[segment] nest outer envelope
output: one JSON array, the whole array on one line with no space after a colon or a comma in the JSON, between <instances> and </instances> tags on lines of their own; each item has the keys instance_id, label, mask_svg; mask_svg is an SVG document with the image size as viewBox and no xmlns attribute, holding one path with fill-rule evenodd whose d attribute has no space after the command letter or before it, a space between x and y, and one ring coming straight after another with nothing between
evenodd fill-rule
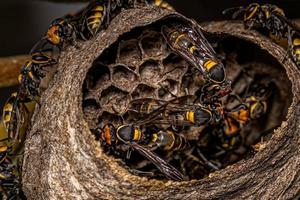
<instances>
[{"instance_id":1,"label":"nest outer envelope","mask_svg":"<svg viewBox=\"0 0 300 200\"><path fill-rule=\"evenodd\" d=\"M111 23L109 27L98 34L95 39L78 44L80 48L71 46L61 53L57 72L48 89L42 94L41 107L37 109L32 119L32 125L26 140L22 177L23 189L28 199L181 199L204 199L221 198L238 199L243 198L258 199L282 199L295 198L300 191L300 160L299 147L300 143L299 130L299 83L300 73L290 59L283 61L287 53L280 47L254 31L245 31L241 23L221 22L211 23L204 27L208 32L230 35L247 40L259 46L277 59L285 69L292 83L293 101L288 113L287 120L274 133L272 137L254 157L237 163L214 173L208 178L183 182L164 181L152 180L132 175L128 171L117 164L113 158L104 154L99 144L95 140L83 115L82 108L82 87L86 74L94 61L103 51L117 40L119 36L137 27L145 26L167 17L176 17L185 19L183 16L153 7L145 7L122 11Z\"/></svg>"}]
</instances>

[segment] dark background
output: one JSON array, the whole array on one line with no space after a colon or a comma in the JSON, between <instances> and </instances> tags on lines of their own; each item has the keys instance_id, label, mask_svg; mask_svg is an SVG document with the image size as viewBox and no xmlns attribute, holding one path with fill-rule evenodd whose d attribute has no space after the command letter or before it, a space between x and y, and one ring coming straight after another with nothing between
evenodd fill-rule
<instances>
[{"instance_id":1,"label":"dark background","mask_svg":"<svg viewBox=\"0 0 300 200\"><path fill-rule=\"evenodd\" d=\"M60 17L69 12L76 11L85 5L85 3L57 3L39 0L1 0L0 5L0 56L8 56L20 54L27 54L34 43L38 41L42 37L53 19ZM179 12L200 22L212 20L221 20L227 18L220 13L226 8L248 4L256 1L238 0L166 0ZM300 0L288 0L266 1L260 1L255 2L266 3L272 3L277 5L285 10L286 14L289 18L300 18ZM0 108L3 103L13 88L5 88L0 90Z\"/></svg>"}]
</instances>

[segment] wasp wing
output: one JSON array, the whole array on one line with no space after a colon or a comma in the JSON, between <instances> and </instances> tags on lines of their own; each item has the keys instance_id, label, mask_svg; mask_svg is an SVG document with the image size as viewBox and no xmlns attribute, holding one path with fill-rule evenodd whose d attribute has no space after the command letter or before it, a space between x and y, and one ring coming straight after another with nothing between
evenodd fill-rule
<instances>
[{"instance_id":1,"label":"wasp wing","mask_svg":"<svg viewBox=\"0 0 300 200\"><path fill-rule=\"evenodd\" d=\"M168 178L177 181L182 181L185 179L182 173L181 173L174 167L161 158L156 154L149 149L135 143L131 143L130 145L133 149L137 151L142 155L146 157L150 161Z\"/></svg>"},{"instance_id":2,"label":"wasp wing","mask_svg":"<svg viewBox=\"0 0 300 200\"><path fill-rule=\"evenodd\" d=\"M166 106L166 110L170 109L171 110L180 110L182 111L187 109L187 107L190 108L194 106L195 105L189 104L187 102L188 98L193 97L192 95L188 95L180 97L179 97L169 101L156 99L152 98L146 98L136 99L132 101L131 102L130 110L137 112L141 114L148 114L162 106Z\"/></svg>"},{"instance_id":3,"label":"wasp wing","mask_svg":"<svg viewBox=\"0 0 300 200\"><path fill-rule=\"evenodd\" d=\"M175 44L170 40L169 36L171 31L175 31L177 30L173 27L162 26L161 33L162 31L162 34L169 45L170 48L180 56L184 58L186 60L193 66L197 69L201 71L202 74L206 74L205 70L203 67L202 59L200 58L204 56L205 55L201 54L200 53L199 57L192 54L188 49L184 48L181 47ZM183 33L185 32L181 31L182 34L185 34ZM184 28L186 28L185 26Z\"/></svg>"},{"instance_id":4,"label":"wasp wing","mask_svg":"<svg viewBox=\"0 0 300 200\"><path fill-rule=\"evenodd\" d=\"M174 101L177 102L175 101L181 100L186 98L188 96L182 96L184 97L179 97L169 101L167 101L162 105L156 109L152 111L151 112L144 115L139 121L135 122L136 125L147 124L148 124L155 120L156 119L161 118L162 114L164 114L166 111L166 107L171 103Z\"/></svg>"},{"instance_id":5,"label":"wasp wing","mask_svg":"<svg viewBox=\"0 0 300 200\"><path fill-rule=\"evenodd\" d=\"M297 24L292 21L288 19L284 16L280 15L276 15L279 19L286 23L291 29L299 34L300 34L300 28Z\"/></svg>"},{"instance_id":6,"label":"wasp wing","mask_svg":"<svg viewBox=\"0 0 300 200\"><path fill-rule=\"evenodd\" d=\"M199 25L193 20L192 23L194 24L192 25L194 30L195 30L197 37L195 38L196 42L196 43L201 49L205 54L207 58L208 57L212 58L217 59L217 55L215 51L211 45L203 34L203 33Z\"/></svg>"}]
</instances>

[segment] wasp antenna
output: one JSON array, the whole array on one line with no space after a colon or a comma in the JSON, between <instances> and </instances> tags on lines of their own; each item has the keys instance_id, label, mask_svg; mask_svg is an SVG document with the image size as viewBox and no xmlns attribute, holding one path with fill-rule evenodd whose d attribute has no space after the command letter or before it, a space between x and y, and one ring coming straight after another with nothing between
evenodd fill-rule
<instances>
[{"instance_id":1,"label":"wasp antenna","mask_svg":"<svg viewBox=\"0 0 300 200\"><path fill-rule=\"evenodd\" d=\"M222 14L225 15L230 15L231 13L232 18L235 19L242 13L246 10L245 9L244 7L231 7L233 8L229 8L222 11Z\"/></svg>"},{"instance_id":2,"label":"wasp antenna","mask_svg":"<svg viewBox=\"0 0 300 200\"><path fill-rule=\"evenodd\" d=\"M232 14L232 18L235 19L239 17L239 16L245 12L245 9L243 8L239 10L238 10Z\"/></svg>"},{"instance_id":3,"label":"wasp antenna","mask_svg":"<svg viewBox=\"0 0 300 200\"><path fill-rule=\"evenodd\" d=\"M132 151L132 148L130 147L127 152L126 157L128 159L130 159Z\"/></svg>"},{"instance_id":4,"label":"wasp antenna","mask_svg":"<svg viewBox=\"0 0 300 200\"><path fill-rule=\"evenodd\" d=\"M222 11L222 14L225 15L232 14L237 11L239 10L243 10L245 9L241 6L239 7L234 7L228 8Z\"/></svg>"}]
</instances>

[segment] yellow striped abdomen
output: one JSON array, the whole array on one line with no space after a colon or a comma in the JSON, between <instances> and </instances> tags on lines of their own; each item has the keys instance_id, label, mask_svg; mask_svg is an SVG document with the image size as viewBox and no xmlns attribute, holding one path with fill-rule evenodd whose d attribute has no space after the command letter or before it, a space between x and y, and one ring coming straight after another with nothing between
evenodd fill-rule
<instances>
[{"instance_id":1,"label":"yellow striped abdomen","mask_svg":"<svg viewBox=\"0 0 300 200\"><path fill-rule=\"evenodd\" d=\"M87 26L91 34L94 36L98 31L99 30L105 16L106 9L105 6L98 2L93 9L91 9L87 16ZM100 4L102 5L99 5Z\"/></svg>"},{"instance_id":2,"label":"yellow striped abdomen","mask_svg":"<svg viewBox=\"0 0 300 200\"><path fill-rule=\"evenodd\" d=\"M291 53L294 61L299 69L300 69L300 35L295 33L294 32L292 39L292 51Z\"/></svg>"}]
</instances>

